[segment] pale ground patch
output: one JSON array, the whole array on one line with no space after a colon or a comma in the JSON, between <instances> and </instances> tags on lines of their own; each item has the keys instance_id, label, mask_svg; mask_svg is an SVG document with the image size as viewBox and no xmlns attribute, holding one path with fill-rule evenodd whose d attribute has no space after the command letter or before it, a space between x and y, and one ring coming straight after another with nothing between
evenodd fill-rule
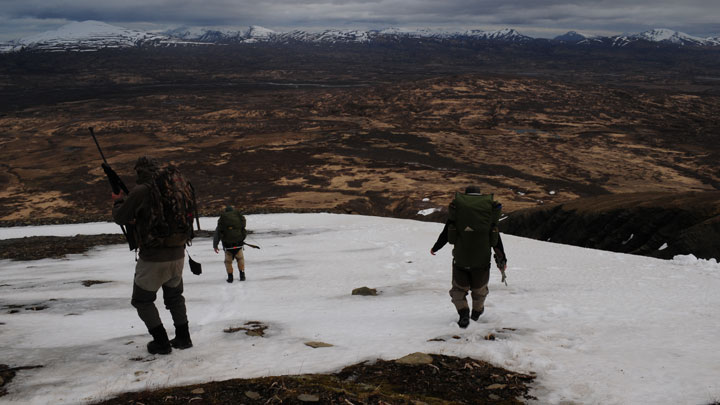
<instances>
[{"instance_id":1,"label":"pale ground patch","mask_svg":"<svg viewBox=\"0 0 720 405\"><path fill-rule=\"evenodd\" d=\"M292 209L323 209L329 206L337 206L358 198L357 196L348 195L337 192L323 192L305 191L303 192L297 192L289 193L282 197L272 199L271 204L276 207L282 207Z\"/></svg>"},{"instance_id":2,"label":"pale ground patch","mask_svg":"<svg viewBox=\"0 0 720 405\"><path fill-rule=\"evenodd\" d=\"M14 211L10 215L0 218L0 220L8 221L23 220L23 219L40 217L49 218L61 218L68 215L55 211L60 208L68 208L73 206L74 204L64 199L63 194L57 191L49 191L29 194L20 189L15 188L10 192L6 191L0 192L0 198L12 198L17 200Z\"/></svg>"}]
</instances>

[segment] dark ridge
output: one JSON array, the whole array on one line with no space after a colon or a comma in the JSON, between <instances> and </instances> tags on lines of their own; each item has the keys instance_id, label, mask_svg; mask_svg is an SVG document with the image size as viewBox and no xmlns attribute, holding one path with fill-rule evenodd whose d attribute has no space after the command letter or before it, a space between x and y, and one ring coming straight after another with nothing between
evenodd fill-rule
<instances>
[{"instance_id":1,"label":"dark ridge","mask_svg":"<svg viewBox=\"0 0 720 405\"><path fill-rule=\"evenodd\" d=\"M541 240L578 246L647 256L670 260L676 255L692 254L699 258L720 260L720 191L707 192L673 193L640 193L608 195L579 199L566 203L516 211L508 215L507 219L501 222L501 231L509 234Z\"/></svg>"}]
</instances>

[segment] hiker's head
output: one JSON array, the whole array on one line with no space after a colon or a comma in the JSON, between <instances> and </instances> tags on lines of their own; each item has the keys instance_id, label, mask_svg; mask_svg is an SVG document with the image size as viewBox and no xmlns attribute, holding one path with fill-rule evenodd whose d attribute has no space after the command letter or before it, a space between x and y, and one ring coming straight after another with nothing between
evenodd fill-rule
<instances>
[{"instance_id":1,"label":"hiker's head","mask_svg":"<svg viewBox=\"0 0 720 405\"><path fill-rule=\"evenodd\" d=\"M482 192L480 187L475 185L469 185L471 186L467 186L465 190L465 194L481 194Z\"/></svg>"},{"instance_id":2,"label":"hiker's head","mask_svg":"<svg viewBox=\"0 0 720 405\"><path fill-rule=\"evenodd\" d=\"M225 212L229 212L234 210L234 208L230 205L229 205L225 207Z\"/></svg>"},{"instance_id":3,"label":"hiker's head","mask_svg":"<svg viewBox=\"0 0 720 405\"><path fill-rule=\"evenodd\" d=\"M139 184L144 183L153 179L160 168L159 162L155 159L151 157L145 156L141 156L137 161L134 168L137 174L137 183Z\"/></svg>"}]
</instances>

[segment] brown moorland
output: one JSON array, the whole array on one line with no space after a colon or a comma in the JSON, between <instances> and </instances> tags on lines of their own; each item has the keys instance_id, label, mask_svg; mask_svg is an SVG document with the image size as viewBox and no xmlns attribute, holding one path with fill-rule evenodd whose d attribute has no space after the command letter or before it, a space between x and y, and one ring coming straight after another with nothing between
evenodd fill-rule
<instances>
[{"instance_id":1,"label":"brown moorland","mask_svg":"<svg viewBox=\"0 0 720 405\"><path fill-rule=\"evenodd\" d=\"M6 225L31 222L73 222L108 218L109 188L99 164L101 160L86 128L93 127L110 163L131 187L133 183L132 165L139 155L150 154L179 165L195 184L204 214L212 215L229 202L249 212L288 211L330 211L439 220L441 212L424 218L418 210L445 206L454 192L473 182L502 200L506 212L583 197L631 192L671 192L710 191L718 189L720 82L702 83L680 68L659 74L660 68L645 64L643 75L628 69L612 80L588 67L586 75L536 66L534 76L526 72L493 73L452 60L443 65L428 63L414 68L391 60L379 68L372 60L359 67L350 64L358 56L314 62L298 58L284 67L275 50L265 50L268 61L256 67L229 63L231 56L170 54L157 61L146 54L44 55L6 56L2 68L3 89L10 95L1 113L0 222ZM538 65L531 60L516 69Z\"/></svg>"}]
</instances>

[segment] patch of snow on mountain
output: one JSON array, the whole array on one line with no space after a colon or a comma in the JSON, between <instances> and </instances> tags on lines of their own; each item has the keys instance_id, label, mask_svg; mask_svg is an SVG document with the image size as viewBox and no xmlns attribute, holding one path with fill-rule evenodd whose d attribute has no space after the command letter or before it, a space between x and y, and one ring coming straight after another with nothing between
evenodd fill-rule
<instances>
[{"instance_id":1,"label":"patch of snow on mountain","mask_svg":"<svg viewBox=\"0 0 720 405\"><path fill-rule=\"evenodd\" d=\"M507 28L499 30L493 31L471 30L465 31L462 35L479 39L495 40L512 41L521 41L530 40L531 38L523 35L513 29Z\"/></svg>"},{"instance_id":2,"label":"patch of snow on mountain","mask_svg":"<svg viewBox=\"0 0 720 405\"><path fill-rule=\"evenodd\" d=\"M276 32L272 30L259 26L251 26L247 31L245 35L248 38L268 38L276 34Z\"/></svg>"},{"instance_id":3,"label":"patch of snow on mountain","mask_svg":"<svg viewBox=\"0 0 720 405\"><path fill-rule=\"evenodd\" d=\"M644 39L653 42L668 42L681 45L690 44L696 44L701 45L707 42L705 39L693 36L680 32L668 29L655 29L646 31L636 35L637 38Z\"/></svg>"},{"instance_id":4,"label":"patch of snow on mountain","mask_svg":"<svg viewBox=\"0 0 720 405\"><path fill-rule=\"evenodd\" d=\"M88 21L69 23L55 30L45 32L18 40L18 45L50 50L55 49L81 49L86 48L96 49L104 47L130 47L146 41L161 40L163 36L115 26L99 21L88 20Z\"/></svg>"}]
</instances>

